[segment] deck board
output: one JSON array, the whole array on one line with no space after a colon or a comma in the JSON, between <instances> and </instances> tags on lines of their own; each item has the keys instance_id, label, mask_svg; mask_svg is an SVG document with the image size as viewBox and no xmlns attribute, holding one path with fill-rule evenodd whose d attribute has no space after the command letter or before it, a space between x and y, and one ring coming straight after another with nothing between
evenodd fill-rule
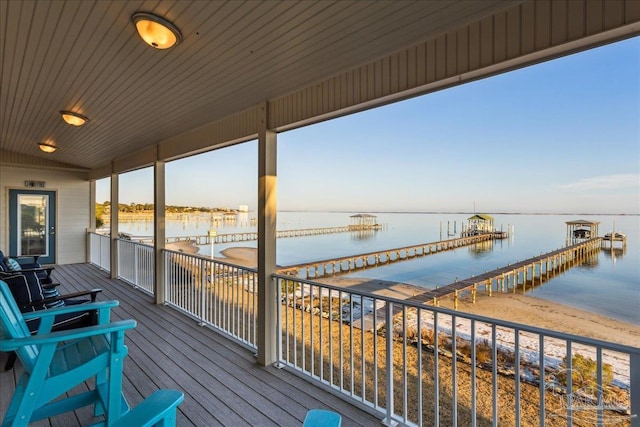
<instances>
[{"instance_id":1,"label":"deck board","mask_svg":"<svg viewBox=\"0 0 640 427\"><path fill-rule=\"evenodd\" d=\"M118 299L121 305L112 311L112 319L136 319L137 327L127 332L126 339L129 355L125 362L123 390L130 404L135 406L159 387L181 389L185 394L185 399L178 409L178 426L300 426L307 411L313 408L333 409L342 414L344 426L368 426L381 424L379 419L332 394L285 370L258 366L251 350L206 327L199 326L195 320L169 307L153 304L152 297L121 281L111 280L106 272L87 264L57 266L53 274L54 279L62 284L60 291L65 293L94 288L103 288L98 300ZM85 409L74 414L67 414L33 425L44 426L68 426L81 425L92 420L90 410ZM1 373L0 384L2 388L0 410L5 412L21 367L18 362L14 371ZM0 353L0 363L4 364L5 355Z\"/></svg>"}]
</instances>

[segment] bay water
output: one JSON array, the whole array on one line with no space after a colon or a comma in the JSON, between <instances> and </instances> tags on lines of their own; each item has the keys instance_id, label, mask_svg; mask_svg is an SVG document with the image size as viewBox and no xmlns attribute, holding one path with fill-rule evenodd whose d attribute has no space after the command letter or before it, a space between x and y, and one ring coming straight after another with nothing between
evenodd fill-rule
<instances>
[{"instance_id":1,"label":"bay water","mask_svg":"<svg viewBox=\"0 0 640 427\"><path fill-rule=\"evenodd\" d=\"M640 326L640 217L635 215L563 215L493 214L495 228L512 231L508 239L494 241L490 244L479 244L357 272L341 277L358 277L401 282L430 289L509 265L566 246L567 230L566 221L578 220L599 221L599 236L614 230L628 236L626 249L619 243L614 244L614 250L604 249L599 252L594 262L574 267L529 291L532 296L565 304ZM349 232L277 239L277 265L284 266L354 255L438 241L458 236L471 214L427 213L374 213L382 230L368 233ZM257 229L254 212L237 214L231 221L219 216L186 216L180 220L166 220L166 237L206 235L211 228L219 234L253 231ZM279 212L277 229L281 230L344 226L351 223L350 212ZM150 236L153 232L153 223L142 221L120 222L120 231L136 236ZM257 247L257 241L214 244L214 250L216 256L229 247ZM211 256L211 245L199 247L201 255Z\"/></svg>"}]
</instances>

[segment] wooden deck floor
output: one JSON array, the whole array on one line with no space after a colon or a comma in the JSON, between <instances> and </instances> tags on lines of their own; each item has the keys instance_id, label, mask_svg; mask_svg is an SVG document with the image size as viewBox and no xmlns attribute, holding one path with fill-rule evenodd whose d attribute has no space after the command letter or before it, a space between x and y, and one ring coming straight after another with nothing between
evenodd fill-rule
<instances>
[{"instance_id":1,"label":"wooden deck floor","mask_svg":"<svg viewBox=\"0 0 640 427\"><path fill-rule=\"evenodd\" d=\"M342 414L343 426L362 426L381 425L380 420L328 392L289 372L271 367L259 367L250 351L210 329L198 326L195 321L168 307L152 304L152 298L122 282L109 279L107 273L87 264L57 266L53 274L56 281L62 283L64 293L90 288L102 288L103 292L99 300L119 299L121 305L112 312L113 319L136 319L137 327L126 334L126 343L130 351L125 363L124 393L132 407L159 388L181 389L185 394L185 399L179 408L178 426L300 426L308 410L312 408L332 409ZM4 415L21 369L18 361L14 370L0 373L0 411ZM65 414L33 425L41 426L72 426L85 425L93 420L90 410L84 409L73 414ZM0 352L0 362L3 366L7 355Z\"/></svg>"}]
</instances>

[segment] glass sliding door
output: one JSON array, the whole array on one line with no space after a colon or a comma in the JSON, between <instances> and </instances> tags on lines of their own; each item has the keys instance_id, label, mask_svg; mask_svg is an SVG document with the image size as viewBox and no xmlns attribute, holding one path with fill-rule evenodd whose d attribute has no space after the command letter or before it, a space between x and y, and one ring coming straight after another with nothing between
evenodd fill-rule
<instances>
[{"instance_id":1,"label":"glass sliding door","mask_svg":"<svg viewBox=\"0 0 640 427\"><path fill-rule=\"evenodd\" d=\"M55 192L47 191L10 190L10 256L39 256L39 263L46 264L55 263Z\"/></svg>"}]
</instances>

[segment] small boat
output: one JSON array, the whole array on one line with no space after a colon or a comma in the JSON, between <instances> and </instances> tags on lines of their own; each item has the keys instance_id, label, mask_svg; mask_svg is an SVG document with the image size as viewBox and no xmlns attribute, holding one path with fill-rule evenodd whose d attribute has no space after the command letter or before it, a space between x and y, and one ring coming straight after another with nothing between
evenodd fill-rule
<instances>
[{"instance_id":1,"label":"small boat","mask_svg":"<svg viewBox=\"0 0 640 427\"><path fill-rule=\"evenodd\" d=\"M619 232L609 232L604 235L604 239L607 240L626 240L627 237L626 234Z\"/></svg>"}]
</instances>

